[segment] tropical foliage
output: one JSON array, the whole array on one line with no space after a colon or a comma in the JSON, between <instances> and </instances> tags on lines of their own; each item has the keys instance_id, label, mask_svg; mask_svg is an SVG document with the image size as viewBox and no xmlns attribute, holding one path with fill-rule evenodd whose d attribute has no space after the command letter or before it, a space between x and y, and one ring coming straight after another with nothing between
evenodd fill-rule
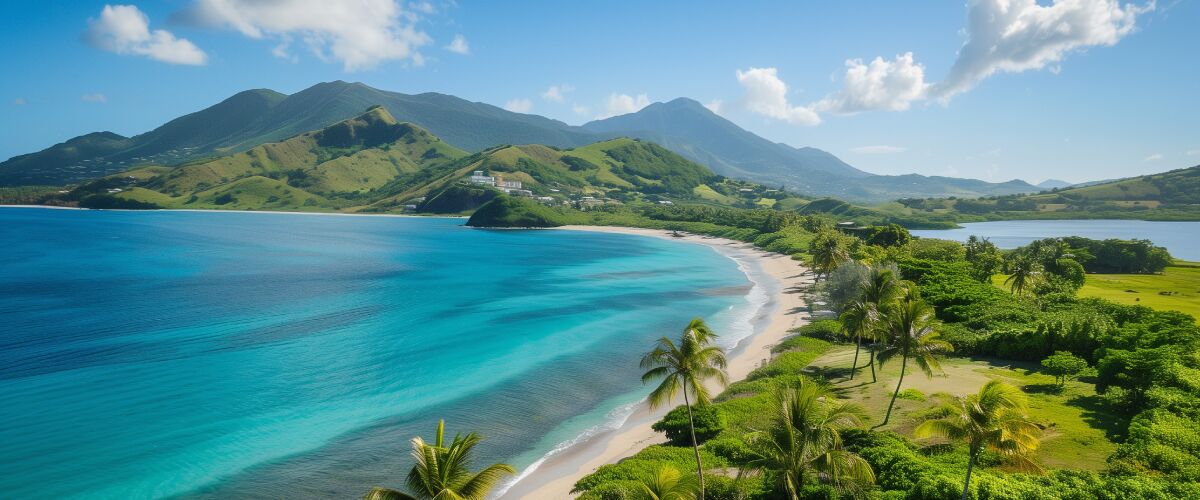
<instances>
[{"instance_id":1,"label":"tropical foliage","mask_svg":"<svg viewBox=\"0 0 1200 500\"><path fill-rule=\"evenodd\" d=\"M448 500L484 500L492 489L504 476L515 473L514 469L506 464L492 464L477 472L470 471L472 451L483 440L478 434L470 433L464 436L456 434L449 444L445 443L445 421L439 421L434 441L431 445L418 436L412 440L412 456L415 464L405 479L409 493L378 487L366 494L368 500L421 500L425 499Z\"/></svg>"}]
</instances>

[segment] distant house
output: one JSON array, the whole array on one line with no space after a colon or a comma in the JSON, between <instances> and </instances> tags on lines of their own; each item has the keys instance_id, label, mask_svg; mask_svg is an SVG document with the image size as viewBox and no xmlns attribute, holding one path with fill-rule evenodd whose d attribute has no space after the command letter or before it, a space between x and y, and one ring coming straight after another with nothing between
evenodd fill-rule
<instances>
[{"instance_id":1,"label":"distant house","mask_svg":"<svg viewBox=\"0 0 1200 500\"><path fill-rule=\"evenodd\" d=\"M403 207L405 211L411 211L409 212L416 211L418 207L418 206L414 204L407 204L403 206Z\"/></svg>"},{"instance_id":2,"label":"distant house","mask_svg":"<svg viewBox=\"0 0 1200 500\"><path fill-rule=\"evenodd\" d=\"M495 177L491 176L484 175L484 171L477 170L473 172L473 175L468 178L470 182L474 184L494 186L495 184Z\"/></svg>"},{"instance_id":3,"label":"distant house","mask_svg":"<svg viewBox=\"0 0 1200 500\"><path fill-rule=\"evenodd\" d=\"M540 202L549 205L554 203L555 202L555 198L547 196L539 196L535 198L535 199Z\"/></svg>"},{"instance_id":4,"label":"distant house","mask_svg":"<svg viewBox=\"0 0 1200 500\"><path fill-rule=\"evenodd\" d=\"M111 188L106 191L110 194L114 194L122 192L123 190L119 188Z\"/></svg>"},{"instance_id":5,"label":"distant house","mask_svg":"<svg viewBox=\"0 0 1200 500\"><path fill-rule=\"evenodd\" d=\"M661 200L657 202L662 205L673 205L673 202L666 200Z\"/></svg>"}]
</instances>

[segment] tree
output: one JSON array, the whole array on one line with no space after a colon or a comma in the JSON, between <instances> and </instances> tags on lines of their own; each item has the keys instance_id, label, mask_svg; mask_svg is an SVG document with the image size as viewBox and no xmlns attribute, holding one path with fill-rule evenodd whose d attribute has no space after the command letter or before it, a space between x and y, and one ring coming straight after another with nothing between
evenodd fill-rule
<instances>
[{"instance_id":1,"label":"tree","mask_svg":"<svg viewBox=\"0 0 1200 500\"><path fill-rule=\"evenodd\" d=\"M971 234L965 246L965 257L972 267L972 276L977 280L985 283L990 281L991 277L999 271L1003 264L1003 258L998 248L989 240L985 238L981 239Z\"/></svg>"},{"instance_id":2,"label":"tree","mask_svg":"<svg viewBox=\"0 0 1200 500\"><path fill-rule=\"evenodd\" d=\"M711 397L703 381L715 380L723 386L727 383L726 367L727 361L721 348L710 344L718 336L711 331L702 319L697 318L692 320L682 332L678 344L666 337L659 338L655 348L645 355L641 361L641 367L648 370L642 376L643 384L658 379L663 380L649 395L650 408L656 408L672 400L681 390L688 413L689 427L696 460L699 486L699 499L704 500L703 468L695 432L695 421L692 410L692 397L698 405L708 403Z\"/></svg>"},{"instance_id":3,"label":"tree","mask_svg":"<svg viewBox=\"0 0 1200 500\"><path fill-rule=\"evenodd\" d=\"M896 399L901 388L906 371L908 360L912 359L927 377L932 377L935 371L942 371L935 354L951 351L953 346L938 337L933 308L924 302L914 288L909 287L900 301L888 315L888 345L878 353L878 360L881 366L897 356L901 357L902 363L898 382L881 425L886 425L889 421Z\"/></svg>"},{"instance_id":4,"label":"tree","mask_svg":"<svg viewBox=\"0 0 1200 500\"><path fill-rule=\"evenodd\" d=\"M891 223L885 226L874 226L870 228L865 236L865 241L872 245L887 247L902 246L908 243L912 238L910 233L904 228L894 223Z\"/></svg>"},{"instance_id":5,"label":"tree","mask_svg":"<svg viewBox=\"0 0 1200 500\"><path fill-rule=\"evenodd\" d=\"M844 449L840 431L861 426L866 412L859 406L838 401L829 389L803 378L799 385L777 389L775 396L775 412L773 424L769 431L751 435L751 457L744 470L763 471L787 497L793 500L799 499L805 486L823 479L838 489L852 493L860 493L862 485L874 483L874 475L870 465L860 456Z\"/></svg>"},{"instance_id":6,"label":"tree","mask_svg":"<svg viewBox=\"0 0 1200 500\"><path fill-rule=\"evenodd\" d=\"M843 311L848 304L858 298L861 294L861 287L867 280L871 272L871 268L861 263L851 261L840 265L830 272L824 281L818 285L818 294L825 300L832 311L839 312Z\"/></svg>"},{"instance_id":7,"label":"tree","mask_svg":"<svg viewBox=\"0 0 1200 500\"><path fill-rule=\"evenodd\" d=\"M1058 351L1040 362L1046 371L1056 377L1056 382L1060 388L1069 380L1074 379L1088 367L1086 360L1077 357L1067 351Z\"/></svg>"},{"instance_id":8,"label":"tree","mask_svg":"<svg viewBox=\"0 0 1200 500\"><path fill-rule=\"evenodd\" d=\"M969 460L962 496L964 500L968 498L971 475L980 451L986 448L1025 467L1036 468L1032 460L1032 453L1038 448L1041 432L1039 427L1027 417L1027 396L1017 388L1002 382L991 380L977 394L955 397L941 405L945 416L923 422L914 429L914 435L917 439L935 437L968 443Z\"/></svg>"},{"instance_id":9,"label":"tree","mask_svg":"<svg viewBox=\"0 0 1200 500\"><path fill-rule=\"evenodd\" d=\"M864 320L866 328L863 332L862 338L871 341L869 363L872 375L872 382L877 382L877 375L875 369L875 343L885 339L887 335L885 331L887 318L899 299L904 293L905 287L897 278L898 271L893 268L873 266L867 280L861 286L859 295L862 303ZM856 346L855 365L856 367L858 353Z\"/></svg>"},{"instance_id":10,"label":"tree","mask_svg":"<svg viewBox=\"0 0 1200 500\"><path fill-rule=\"evenodd\" d=\"M664 463L652 472L641 479L641 494L640 499L647 500L690 500L695 499L698 491L696 482L692 478L684 476L676 467Z\"/></svg>"},{"instance_id":11,"label":"tree","mask_svg":"<svg viewBox=\"0 0 1200 500\"><path fill-rule=\"evenodd\" d=\"M1011 259L1007 264L1007 270L1009 277L1005 280L1005 284L1010 286L1012 293L1016 295L1022 295L1027 291L1032 290L1040 280L1042 271L1041 266L1033 259L1027 256L1018 256Z\"/></svg>"},{"instance_id":12,"label":"tree","mask_svg":"<svg viewBox=\"0 0 1200 500\"><path fill-rule=\"evenodd\" d=\"M844 236L834 230L825 230L818 233L810 243L810 251L815 272L819 275L828 276L838 265L849 260L849 245Z\"/></svg>"},{"instance_id":13,"label":"tree","mask_svg":"<svg viewBox=\"0 0 1200 500\"><path fill-rule=\"evenodd\" d=\"M369 500L416 500L435 499L484 500L498 481L506 475L516 473L510 465L500 463L490 465L475 474L469 470L472 450L483 440L477 433L470 433L465 436L456 434L448 447L444 442L444 420L438 423L434 445L428 444L420 436L412 439L412 457L416 462L406 478L407 487L412 494L377 486L364 497Z\"/></svg>"}]
</instances>

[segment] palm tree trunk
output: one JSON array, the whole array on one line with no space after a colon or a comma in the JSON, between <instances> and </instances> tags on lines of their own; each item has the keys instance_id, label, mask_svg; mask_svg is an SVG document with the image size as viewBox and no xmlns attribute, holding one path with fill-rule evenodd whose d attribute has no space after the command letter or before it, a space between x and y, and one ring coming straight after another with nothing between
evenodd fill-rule
<instances>
[{"instance_id":1,"label":"palm tree trunk","mask_svg":"<svg viewBox=\"0 0 1200 500\"><path fill-rule=\"evenodd\" d=\"M901 371L897 385L890 402L883 423L880 425L886 425L888 422L893 409L894 404L897 398L906 370L907 357L907 352L905 352L902 360Z\"/></svg>"},{"instance_id":2,"label":"palm tree trunk","mask_svg":"<svg viewBox=\"0 0 1200 500\"><path fill-rule=\"evenodd\" d=\"M704 486L703 469L697 441L694 429L694 422L692 410L688 396L686 383L683 388L683 392L689 420L689 427L697 465L699 492L699 500L704 500Z\"/></svg>"},{"instance_id":3,"label":"palm tree trunk","mask_svg":"<svg viewBox=\"0 0 1200 500\"><path fill-rule=\"evenodd\" d=\"M975 463L978 451L973 448L970 453L966 478L964 485L964 489L962 495L962 500L967 500L969 493L969 485L972 473L974 463Z\"/></svg>"},{"instance_id":4,"label":"palm tree trunk","mask_svg":"<svg viewBox=\"0 0 1200 500\"><path fill-rule=\"evenodd\" d=\"M875 358L874 345L872 344L869 348L870 359L870 363L872 379L872 383L877 382L877 377L875 365Z\"/></svg>"},{"instance_id":5,"label":"palm tree trunk","mask_svg":"<svg viewBox=\"0 0 1200 500\"><path fill-rule=\"evenodd\" d=\"M850 375L849 380L853 380L855 375L858 368L857 361L859 356L859 352L861 345L861 339L859 336L855 336L855 342L856 346L854 358L852 364L852 369Z\"/></svg>"}]
</instances>

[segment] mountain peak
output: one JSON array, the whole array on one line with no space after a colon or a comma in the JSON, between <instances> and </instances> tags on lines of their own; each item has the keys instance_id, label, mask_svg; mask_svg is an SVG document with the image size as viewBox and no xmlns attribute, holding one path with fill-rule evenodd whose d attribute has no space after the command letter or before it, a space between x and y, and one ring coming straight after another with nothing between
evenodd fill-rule
<instances>
[{"instance_id":1,"label":"mountain peak","mask_svg":"<svg viewBox=\"0 0 1200 500\"><path fill-rule=\"evenodd\" d=\"M411 124L401 124L382 105L374 105L358 116L324 128L313 135L319 146L344 148L349 147L374 147L385 143L392 142L406 135L423 130Z\"/></svg>"}]
</instances>

